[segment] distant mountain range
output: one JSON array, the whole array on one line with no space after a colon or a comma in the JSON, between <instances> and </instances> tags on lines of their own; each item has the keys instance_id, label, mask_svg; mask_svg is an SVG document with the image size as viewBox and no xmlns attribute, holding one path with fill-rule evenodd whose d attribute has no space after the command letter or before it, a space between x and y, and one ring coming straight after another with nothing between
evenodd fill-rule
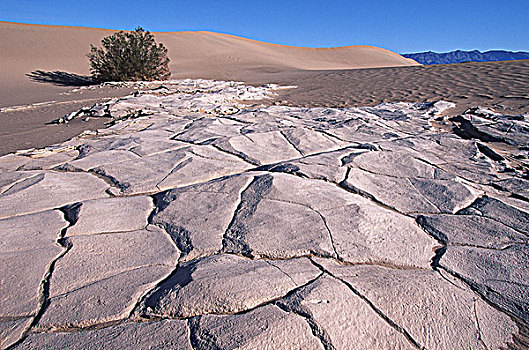
<instances>
[{"instance_id":1,"label":"distant mountain range","mask_svg":"<svg viewBox=\"0 0 529 350\"><path fill-rule=\"evenodd\" d=\"M451 52L441 53L431 52L433 51L407 54L402 54L402 56L413 59L419 63L426 65L437 64L443 64L467 62L476 62L495 61L512 60L529 59L529 52L515 52L500 50L496 50L481 52L477 50L469 51L456 50Z\"/></svg>"}]
</instances>

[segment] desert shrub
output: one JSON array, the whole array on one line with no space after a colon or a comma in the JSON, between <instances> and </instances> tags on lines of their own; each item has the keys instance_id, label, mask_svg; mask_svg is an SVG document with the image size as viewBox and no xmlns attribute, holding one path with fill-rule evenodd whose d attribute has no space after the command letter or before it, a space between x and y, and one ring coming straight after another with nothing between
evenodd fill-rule
<instances>
[{"instance_id":1,"label":"desert shrub","mask_svg":"<svg viewBox=\"0 0 529 350\"><path fill-rule=\"evenodd\" d=\"M97 82L114 81L137 81L142 80L149 81L166 79L170 77L170 73L168 65L167 49L160 43L156 43L152 34L139 26L135 31L129 32L121 31L106 37L101 40L103 48L98 48L92 45L88 57L90 62L92 78Z\"/></svg>"}]
</instances>

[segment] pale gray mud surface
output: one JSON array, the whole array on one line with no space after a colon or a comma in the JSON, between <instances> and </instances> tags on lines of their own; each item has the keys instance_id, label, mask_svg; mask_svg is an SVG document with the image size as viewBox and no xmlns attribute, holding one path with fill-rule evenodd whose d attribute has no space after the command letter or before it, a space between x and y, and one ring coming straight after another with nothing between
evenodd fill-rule
<instances>
[{"instance_id":1,"label":"pale gray mud surface","mask_svg":"<svg viewBox=\"0 0 529 350\"><path fill-rule=\"evenodd\" d=\"M279 87L247 87L239 83L187 80L151 84L147 90L82 111L75 118L107 118L110 126L44 149L19 152L0 157L0 332L2 348L31 349L408 349L488 349L528 347L529 299L529 116L504 116L479 108L451 118L440 116L452 103L394 103L362 108L304 108L259 104Z\"/></svg>"}]
</instances>

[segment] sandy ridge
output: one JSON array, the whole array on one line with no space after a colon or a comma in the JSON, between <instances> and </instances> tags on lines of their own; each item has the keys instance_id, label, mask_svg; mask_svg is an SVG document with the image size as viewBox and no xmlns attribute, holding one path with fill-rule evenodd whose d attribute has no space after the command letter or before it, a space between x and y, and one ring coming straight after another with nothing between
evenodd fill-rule
<instances>
[{"instance_id":1,"label":"sandy ridge","mask_svg":"<svg viewBox=\"0 0 529 350\"><path fill-rule=\"evenodd\" d=\"M399 55L384 49L360 45L335 48L304 48L267 43L226 34L201 31L197 32L174 32L154 33L156 39L168 48L173 78L195 77L217 79L226 79L237 73L253 73L299 69L305 70L322 69L344 69L417 65L416 63ZM37 70L66 72L84 75L89 74L89 64L86 56L91 44L100 45L101 38L114 31L107 29L46 25L23 24L8 22L0 22L0 47L2 47L0 74L3 78L4 83L0 92L0 103L1 107L47 101L57 92L62 90L49 84L40 84L26 75Z\"/></svg>"}]
</instances>

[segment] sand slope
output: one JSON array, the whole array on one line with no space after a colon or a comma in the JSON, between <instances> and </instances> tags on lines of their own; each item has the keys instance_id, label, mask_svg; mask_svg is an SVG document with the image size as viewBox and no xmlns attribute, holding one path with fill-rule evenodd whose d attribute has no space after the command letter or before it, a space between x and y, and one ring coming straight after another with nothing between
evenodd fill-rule
<instances>
[{"instance_id":1,"label":"sand slope","mask_svg":"<svg viewBox=\"0 0 529 350\"><path fill-rule=\"evenodd\" d=\"M171 68L174 75L205 74L209 76L216 77L235 72L246 71L279 71L287 69L318 70L323 69L349 69L417 65L417 63L390 51L370 46L352 46L333 48L310 48L287 46L266 43L229 35L207 32L176 32L174 33L156 33L156 38L168 47L169 55L172 60Z\"/></svg>"},{"instance_id":2,"label":"sand slope","mask_svg":"<svg viewBox=\"0 0 529 350\"><path fill-rule=\"evenodd\" d=\"M366 46L354 46L325 49L317 49L294 47L270 44L229 35L206 32L172 32L168 33L155 33L157 41L162 42L167 46L171 60L171 69L174 77L196 77L218 79L227 79L236 74L267 71L274 72L292 69L342 69L405 66L414 65L418 63L387 50ZM0 106L4 106L49 100L61 88L33 82L25 75L38 69L46 71L58 70L80 74L89 74L89 66L86 56L91 44L98 45L103 37L112 34L112 30L74 27L34 25L0 22L0 36L1 58L0 73L3 81L0 93Z\"/></svg>"},{"instance_id":3,"label":"sand slope","mask_svg":"<svg viewBox=\"0 0 529 350\"><path fill-rule=\"evenodd\" d=\"M296 71L274 74L268 74L265 78L267 83L277 83L281 85L296 85L297 89L284 90L280 98L285 104L295 106L314 106L335 107L376 105L385 102L405 101L413 103L427 101L433 102L441 100L451 101L457 104L457 108L451 109L450 114L461 113L468 108L479 106L487 107L506 114L521 114L529 112L529 60L469 63L441 65L348 70ZM253 83L265 82L257 80Z\"/></svg>"}]
</instances>

